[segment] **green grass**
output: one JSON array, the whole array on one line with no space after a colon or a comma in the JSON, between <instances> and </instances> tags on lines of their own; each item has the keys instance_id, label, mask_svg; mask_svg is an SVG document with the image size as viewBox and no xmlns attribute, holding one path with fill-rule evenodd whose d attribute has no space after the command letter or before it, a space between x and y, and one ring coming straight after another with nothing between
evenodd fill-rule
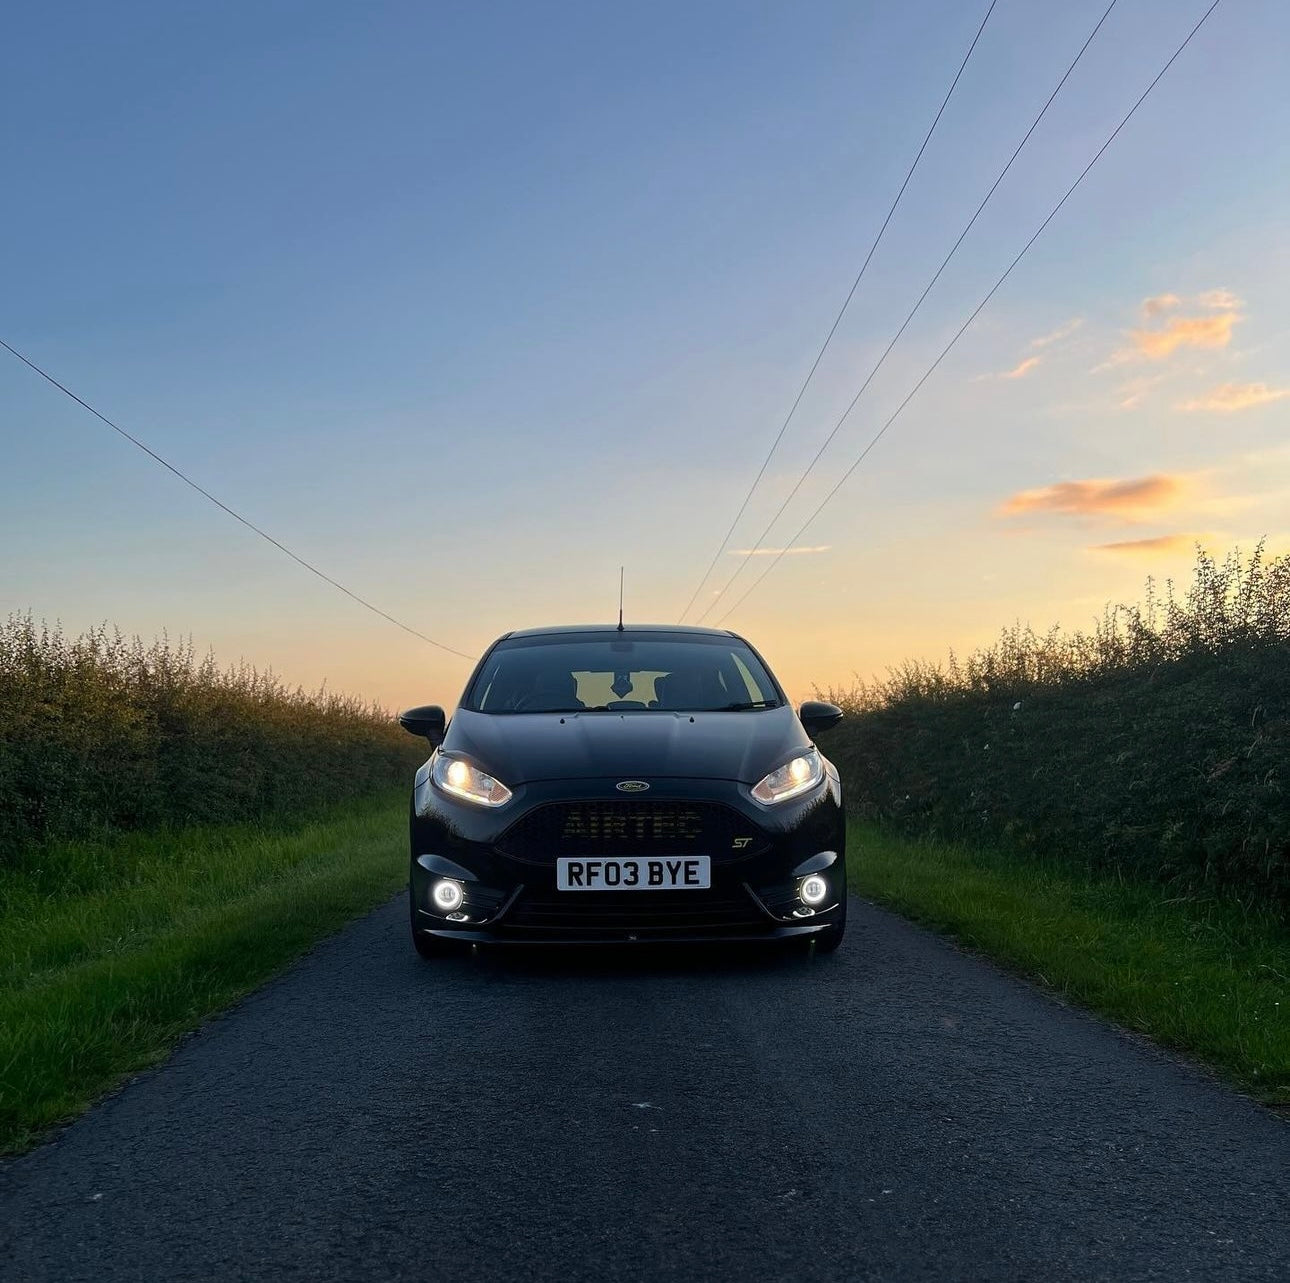
<instances>
[{"instance_id":1,"label":"green grass","mask_svg":"<svg viewBox=\"0 0 1290 1283\"><path fill-rule=\"evenodd\" d=\"M258 985L324 936L392 894L405 880L405 791L333 807L310 823L209 827L154 834L132 834L94 843L64 843L29 852L18 867L0 869L0 1154L28 1148L49 1126L72 1116L130 1074L163 1058L183 1034Z\"/></svg>"},{"instance_id":2,"label":"green grass","mask_svg":"<svg viewBox=\"0 0 1290 1283\"><path fill-rule=\"evenodd\" d=\"M1276 915L1229 899L1185 897L1156 884L1123 882L1106 873L1086 873L1056 863L988 850L900 838L854 820L847 865L853 889L910 917L944 931L1127 1028L1207 1064L1265 1103L1290 1106L1290 932Z\"/></svg>"}]
</instances>

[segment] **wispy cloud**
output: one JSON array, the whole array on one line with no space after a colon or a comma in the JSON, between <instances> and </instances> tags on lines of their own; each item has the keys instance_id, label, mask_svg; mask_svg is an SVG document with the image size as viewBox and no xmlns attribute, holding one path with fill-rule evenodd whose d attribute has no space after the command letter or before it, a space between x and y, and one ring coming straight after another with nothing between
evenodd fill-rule
<instances>
[{"instance_id":1,"label":"wispy cloud","mask_svg":"<svg viewBox=\"0 0 1290 1283\"><path fill-rule=\"evenodd\" d=\"M1243 318L1233 310L1207 316L1177 317L1161 329L1130 331L1130 339L1137 354L1150 361L1163 360L1181 347L1210 348L1223 348L1231 342L1233 325Z\"/></svg>"},{"instance_id":2,"label":"wispy cloud","mask_svg":"<svg viewBox=\"0 0 1290 1283\"><path fill-rule=\"evenodd\" d=\"M1165 293L1144 299L1141 305L1142 313L1145 319L1150 320L1166 311L1181 306L1182 300L1178 295L1171 293Z\"/></svg>"},{"instance_id":3,"label":"wispy cloud","mask_svg":"<svg viewBox=\"0 0 1290 1283\"><path fill-rule=\"evenodd\" d=\"M1074 317L1055 329L1029 341L1027 346L1034 354L1023 357L1016 365L1007 370L995 373L988 373L976 376L973 381L977 382L999 380L1015 380L1023 378L1036 368L1044 358L1042 350L1058 343L1068 337L1083 325L1083 317Z\"/></svg>"},{"instance_id":4,"label":"wispy cloud","mask_svg":"<svg viewBox=\"0 0 1290 1283\"><path fill-rule=\"evenodd\" d=\"M1144 324L1127 332L1128 344L1119 348L1093 370L1094 374L1136 361L1162 362L1182 348L1218 349L1226 347L1231 343L1234 325L1243 320L1241 300L1230 290L1222 288L1207 291L1188 299L1174 293L1164 293L1141 300L1141 313ZM1176 310L1188 305L1209 310L1201 313L1178 315Z\"/></svg>"},{"instance_id":5,"label":"wispy cloud","mask_svg":"<svg viewBox=\"0 0 1290 1283\"><path fill-rule=\"evenodd\" d=\"M1006 499L997 511L1004 516L1043 512L1074 516L1107 515L1129 518L1139 513L1152 512L1176 506L1185 494L1186 482L1179 475L1157 474L1145 477L1119 480L1109 479L1093 479L1058 483L1045 487L1019 492Z\"/></svg>"},{"instance_id":6,"label":"wispy cloud","mask_svg":"<svg viewBox=\"0 0 1290 1283\"><path fill-rule=\"evenodd\" d=\"M1039 364L1042 358L1038 356L1033 356L1024 359L1010 370L1000 373L997 377L1008 380L1016 380L1024 377Z\"/></svg>"},{"instance_id":7,"label":"wispy cloud","mask_svg":"<svg viewBox=\"0 0 1290 1283\"><path fill-rule=\"evenodd\" d=\"M1131 556L1146 556L1159 554L1190 553L1198 542L1204 544L1210 538L1206 534L1180 533L1136 540L1113 542L1091 546L1089 551Z\"/></svg>"},{"instance_id":8,"label":"wispy cloud","mask_svg":"<svg viewBox=\"0 0 1290 1283\"><path fill-rule=\"evenodd\" d=\"M1241 384L1229 382L1216 386L1198 398L1180 403L1178 408L1185 411L1212 411L1222 413L1229 413L1270 403L1290 397L1290 388L1274 388L1263 382Z\"/></svg>"},{"instance_id":9,"label":"wispy cloud","mask_svg":"<svg viewBox=\"0 0 1290 1283\"><path fill-rule=\"evenodd\" d=\"M1164 379L1166 375L1155 375L1135 378L1128 381L1117 390L1118 408L1125 410L1136 408L1146 397L1147 393Z\"/></svg>"},{"instance_id":10,"label":"wispy cloud","mask_svg":"<svg viewBox=\"0 0 1290 1283\"><path fill-rule=\"evenodd\" d=\"M729 555L745 557L817 554L831 550L832 545L819 545L817 546L798 546L786 548L762 547L751 549L729 549Z\"/></svg>"},{"instance_id":11,"label":"wispy cloud","mask_svg":"<svg viewBox=\"0 0 1290 1283\"><path fill-rule=\"evenodd\" d=\"M1068 337L1081 327L1083 323L1083 317L1075 317L1051 332L1031 340L1030 347L1036 349L1047 347Z\"/></svg>"},{"instance_id":12,"label":"wispy cloud","mask_svg":"<svg viewBox=\"0 0 1290 1283\"><path fill-rule=\"evenodd\" d=\"M1237 310L1243 305L1242 301L1231 291L1225 288L1219 288L1204 292L1197 296L1197 301L1203 306L1220 310Z\"/></svg>"},{"instance_id":13,"label":"wispy cloud","mask_svg":"<svg viewBox=\"0 0 1290 1283\"><path fill-rule=\"evenodd\" d=\"M1033 370L1042 360L1042 356L1036 355L1022 359L1017 365L1008 370L978 375L974 377L973 382L979 382L1003 380L1017 380L1023 378Z\"/></svg>"}]
</instances>

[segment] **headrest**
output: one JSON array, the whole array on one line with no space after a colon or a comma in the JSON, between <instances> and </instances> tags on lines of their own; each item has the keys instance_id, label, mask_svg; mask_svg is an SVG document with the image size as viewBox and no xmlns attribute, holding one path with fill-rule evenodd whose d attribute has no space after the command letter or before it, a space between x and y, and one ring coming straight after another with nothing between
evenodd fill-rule
<instances>
[{"instance_id":1,"label":"headrest","mask_svg":"<svg viewBox=\"0 0 1290 1283\"><path fill-rule=\"evenodd\" d=\"M572 673L547 670L538 671L532 693L555 697L571 702L576 701L577 683Z\"/></svg>"},{"instance_id":2,"label":"headrest","mask_svg":"<svg viewBox=\"0 0 1290 1283\"><path fill-rule=\"evenodd\" d=\"M655 681L659 707L666 709L692 709L710 706L712 702L705 693L705 684L702 674L690 671L677 671Z\"/></svg>"}]
</instances>

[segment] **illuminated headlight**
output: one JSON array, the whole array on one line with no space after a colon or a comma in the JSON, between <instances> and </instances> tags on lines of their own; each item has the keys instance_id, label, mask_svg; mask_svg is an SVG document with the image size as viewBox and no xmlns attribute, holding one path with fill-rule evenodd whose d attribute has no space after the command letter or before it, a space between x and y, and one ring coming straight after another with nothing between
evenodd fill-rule
<instances>
[{"instance_id":1,"label":"illuminated headlight","mask_svg":"<svg viewBox=\"0 0 1290 1283\"><path fill-rule=\"evenodd\" d=\"M799 895L804 904L813 907L818 906L828 897L828 883L822 876L812 874L803 879L799 888Z\"/></svg>"},{"instance_id":2,"label":"illuminated headlight","mask_svg":"<svg viewBox=\"0 0 1290 1283\"><path fill-rule=\"evenodd\" d=\"M824 774L823 762L817 750L813 748L795 758L763 778L750 792L757 801L767 805L783 802L802 795L810 791L820 783Z\"/></svg>"},{"instance_id":3,"label":"illuminated headlight","mask_svg":"<svg viewBox=\"0 0 1290 1283\"><path fill-rule=\"evenodd\" d=\"M510 800L512 793L505 785L463 759L436 753L432 768L432 777L436 786L446 794L478 805L493 807L500 806Z\"/></svg>"},{"instance_id":4,"label":"illuminated headlight","mask_svg":"<svg viewBox=\"0 0 1290 1283\"><path fill-rule=\"evenodd\" d=\"M432 889L432 898L435 908L442 913L450 915L455 913L460 907L464 900L464 893L461 883L451 879L441 879L435 883Z\"/></svg>"}]
</instances>

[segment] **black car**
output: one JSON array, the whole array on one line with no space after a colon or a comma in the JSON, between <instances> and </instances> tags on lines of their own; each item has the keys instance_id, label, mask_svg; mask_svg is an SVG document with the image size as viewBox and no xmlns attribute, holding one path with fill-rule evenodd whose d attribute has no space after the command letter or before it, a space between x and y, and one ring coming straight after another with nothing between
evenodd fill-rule
<instances>
[{"instance_id":1,"label":"black car","mask_svg":"<svg viewBox=\"0 0 1290 1283\"><path fill-rule=\"evenodd\" d=\"M845 820L838 773L811 740L843 717L834 705L808 701L796 712L756 651L733 632L697 628L619 625L536 629L505 634L481 658L450 725L436 705L403 712L403 728L429 740L435 752L416 774L411 816L410 904L413 943L423 957L441 956L469 942L609 942L812 939L818 952L833 951L843 939L846 915Z\"/></svg>"}]
</instances>

